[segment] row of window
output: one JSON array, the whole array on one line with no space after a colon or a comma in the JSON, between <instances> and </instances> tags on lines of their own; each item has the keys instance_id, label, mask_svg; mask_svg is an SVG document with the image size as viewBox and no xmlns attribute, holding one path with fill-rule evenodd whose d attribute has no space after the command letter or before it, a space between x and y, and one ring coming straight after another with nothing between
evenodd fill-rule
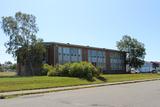
<instances>
[{"instance_id":1,"label":"row of window","mask_svg":"<svg viewBox=\"0 0 160 107\"><path fill-rule=\"evenodd\" d=\"M124 60L122 59L111 58L110 61L112 63L118 63L119 64L124 63Z\"/></svg>"},{"instance_id":2,"label":"row of window","mask_svg":"<svg viewBox=\"0 0 160 107\"><path fill-rule=\"evenodd\" d=\"M123 54L117 53L112 53L110 57L111 69L114 70L123 70L124 62L124 58Z\"/></svg>"},{"instance_id":3,"label":"row of window","mask_svg":"<svg viewBox=\"0 0 160 107\"><path fill-rule=\"evenodd\" d=\"M77 62L82 61L82 49L76 48L60 47L58 47L58 59L60 64L63 64L67 62ZM95 50L88 50L88 61L94 65L101 68L105 68L106 66L106 58L105 51ZM119 54L111 54L110 58L111 68L113 70L122 70L124 65L124 59L122 55L118 53Z\"/></svg>"},{"instance_id":4,"label":"row of window","mask_svg":"<svg viewBox=\"0 0 160 107\"><path fill-rule=\"evenodd\" d=\"M75 48L62 47L58 47L58 56L59 54L58 59L60 64L62 64L68 62L75 62L82 61L82 53L81 49Z\"/></svg>"},{"instance_id":5,"label":"row of window","mask_svg":"<svg viewBox=\"0 0 160 107\"><path fill-rule=\"evenodd\" d=\"M120 53L118 53L114 52L110 54L111 58L118 58L123 59L124 58L124 54Z\"/></svg>"},{"instance_id":6,"label":"row of window","mask_svg":"<svg viewBox=\"0 0 160 107\"><path fill-rule=\"evenodd\" d=\"M104 68L106 63L106 61L105 58L106 60L105 53L104 51L94 50L88 50L88 61L101 68Z\"/></svg>"},{"instance_id":7,"label":"row of window","mask_svg":"<svg viewBox=\"0 0 160 107\"><path fill-rule=\"evenodd\" d=\"M112 64L111 67L112 70L123 70L123 66L125 65L116 64Z\"/></svg>"},{"instance_id":8,"label":"row of window","mask_svg":"<svg viewBox=\"0 0 160 107\"><path fill-rule=\"evenodd\" d=\"M114 70L123 70L123 68L122 68L124 65L124 63L111 63L111 69ZM122 61L121 60L121 62L122 62Z\"/></svg>"}]
</instances>

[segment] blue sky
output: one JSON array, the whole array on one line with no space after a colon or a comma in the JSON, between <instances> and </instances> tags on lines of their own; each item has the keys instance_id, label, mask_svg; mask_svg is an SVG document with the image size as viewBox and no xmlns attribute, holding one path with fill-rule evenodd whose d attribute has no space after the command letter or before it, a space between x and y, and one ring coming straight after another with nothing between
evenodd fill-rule
<instances>
[{"instance_id":1,"label":"blue sky","mask_svg":"<svg viewBox=\"0 0 160 107\"><path fill-rule=\"evenodd\" d=\"M12 16L18 11L35 15L37 18L37 24L39 28L39 32L38 32L37 36L44 39L44 41L51 41L68 43L84 45L88 45L98 47L116 49L116 41L119 41L123 35L129 35L137 39L145 44L146 52L147 54L145 60L152 61L150 60L159 61L160 59L160 49L158 48L160 39L160 0L43 0L45 1L37 0L26 0L28 1L20 0L0 0L0 17L5 16ZM8 39L4 34L0 28L0 62L2 63L9 60L14 61L11 55L6 54L4 44Z\"/></svg>"}]
</instances>

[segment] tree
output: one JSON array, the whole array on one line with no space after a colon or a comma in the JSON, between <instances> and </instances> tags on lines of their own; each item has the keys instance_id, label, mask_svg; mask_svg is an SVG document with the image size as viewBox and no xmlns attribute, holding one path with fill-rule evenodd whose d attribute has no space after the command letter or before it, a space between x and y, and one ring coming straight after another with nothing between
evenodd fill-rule
<instances>
[{"instance_id":1,"label":"tree","mask_svg":"<svg viewBox=\"0 0 160 107\"><path fill-rule=\"evenodd\" d=\"M152 64L152 66L155 70L160 66L158 62L151 62Z\"/></svg>"},{"instance_id":2,"label":"tree","mask_svg":"<svg viewBox=\"0 0 160 107\"><path fill-rule=\"evenodd\" d=\"M17 64L16 66L16 64L13 64L11 65L7 68L13 71L17 70L16 69Z\"/></svg>"},{"instance_id":3,"label":"tree","mask_svg":"<svg viewBox=\"0 0 160 107\"><path fill-rule=\"evenodd\" d=\"M1 63L0 66L0 72L3 72L3 68Z\"/></svg>"},{"instance_id":4,"label":"tree","mask_svg":"<svg viewBox=\"0 0 160 107\"><path fill-rule=\"evenodd\" d=\"M136 39L134 38L129 37L131 36L125 35L124 35L122 39L123 40L118 41L117 44L117 48L121 51L125 51L126 53L126 64L128 64L129 68L130 71L132 69L130 68L134 68L136 69L140 67L144 64L144 59L146 54L144 44L140 42Z\"/></svg>"},{"instance_id":5,"label":"tree","mask_svg":"<svg viewBox=\"0 0 160 107\"><path fill-rule=\"evenodd\" d=\"M2 29L6 35L7 37L8 35L9 39L5 44L7 51L6 52L13 55L14 58L17 58L18 63L24 66L25 70L24 69L24 73L18 73L21 75L35 75L35 73L33 67L36 65L41 65L42 61L44 52L45 54L45 47L43 46L42 39L37 39L36 35L38 31L38 28L36 22L36 17L30 14L20 13L22 12L17 12L13 18L12 16L6 17L2 17ZM38 55L38 59L37 57Z\"/></svg>"},{"instance_id":6,"label":"tree","mask_svg":"<svg viewBox=\"0 0 160 107\"><path fill-rule=\"evenodd\" d=\"M10 61L6 61L5 64L8 65L12 65L12 62Z\"/></svg>"}]
</instances>

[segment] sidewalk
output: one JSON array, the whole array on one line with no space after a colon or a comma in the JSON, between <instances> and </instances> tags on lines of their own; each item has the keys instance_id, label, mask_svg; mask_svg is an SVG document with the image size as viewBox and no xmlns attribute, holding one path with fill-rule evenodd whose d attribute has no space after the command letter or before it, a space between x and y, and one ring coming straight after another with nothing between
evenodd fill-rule
<instances>
[{"instance_id":1,"label":"sidewalk","mask_svg":"<svg viewBox=\"0 0 160 107\"><path fill-rule=\"evenodd\" d=\"M28 90L16 91L6 92L0 93L0 96L8 97L11 96L18 96L22 95L35 94L45 93L52 92L63 91L67 90L71 90L85 88L98 87L112 85L126 84L131 83L143 82L147 81L151 81L160 80L160 78L156 78L158 79L149 79L141 80L127 81L120 82L108 83L95 84L89 85L72 86L68 87L64 87L52 88L42 89Z\"/></svg>"}]
</instances>

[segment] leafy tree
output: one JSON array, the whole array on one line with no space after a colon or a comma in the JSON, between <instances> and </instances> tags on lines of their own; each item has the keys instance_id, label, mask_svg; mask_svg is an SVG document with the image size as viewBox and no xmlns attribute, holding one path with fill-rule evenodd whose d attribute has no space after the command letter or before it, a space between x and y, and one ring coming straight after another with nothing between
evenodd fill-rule
<instances>
[{"instance_id":1,"label":"leafy tree","mask_svg":"<svg viewBox=\"0 0 160 107\"><path fill-rule=\"evenodd\" d=\"M36 35L38 31L38 28L36 22L36 17L30 14L20 13L22 12L17 12L13 18L12 16L6 17L2 17L2 26L1 26L4 32L9 38L9 39L5 44L7 51L6 52L13 55L13 57L17 58L18 63L24 66L25 69L23 73L21 72L18 73L21 75L35 75L34 69L33 69L35 65L41 65L42 61L43 58L42 58L45 51L45 48L42 43L42 39L37 39Z\"/></svg>"},{"instance_id":2,"label":"leafy tree","mask_svg":"<svg viewBox=\"0 0 160 107\"><path fill-rule=\"evenodd\" d=\"M0 72L3 72L3 68L0 64Z\"/></svg>"},{"instance_id":3,"label":"leafy tree","mask_svg":"<svg viewBox=\"0 0 160 107\"><path fill-rule=\"evenodd\" d=\"M160 66L158 62L151 62L153 67L155 70Z\"/></svg>"},{"instance_id":4,"label":"leafy tree","mask_svg":"<svg viewBox=\"0 0 160 107\"><path fill-rule=\"evenodd\" d=\"M0 72L3 72L3 64L0 63Z\"/></svg>"},{"instance_id":5,"label":"leafy tree","mask_svg":"<svg viewBox=\"0 0 160 107\"><path fill-rule=\"evenodd\" d=\"M13 63L10 61L6 61L5 64L7 65L11 65Z\"/></svg>"},{"instance_id":6,"label":"leafy tree","mask_svg":"<svg viewBox=\"0 0 160 107\"><path fill-rule=\"evenodd\" d=\"M17 70L16 69L16 66L18 65L15 64L13 64L9 66L9 69L13 71Z\"/></svg>"},{"instance_id":7,"label":"leafy tree","mask_svg":"<svg viewBox=\"0 0 160 107\"><path fill-rule=\"evenodd\" d=\"M123 40L118 41L117 44L117 48L121 51L125 51L126 53L126 63L128 64L129 68L130 71L132 69L130 68L134 68L136 69L140 67L144 64L144 59L146 54L144 44L140 42L136 39L134 38L129 37L131 36L125 35L124 35L122 39Z\"/></svg>"}]
</instances>

